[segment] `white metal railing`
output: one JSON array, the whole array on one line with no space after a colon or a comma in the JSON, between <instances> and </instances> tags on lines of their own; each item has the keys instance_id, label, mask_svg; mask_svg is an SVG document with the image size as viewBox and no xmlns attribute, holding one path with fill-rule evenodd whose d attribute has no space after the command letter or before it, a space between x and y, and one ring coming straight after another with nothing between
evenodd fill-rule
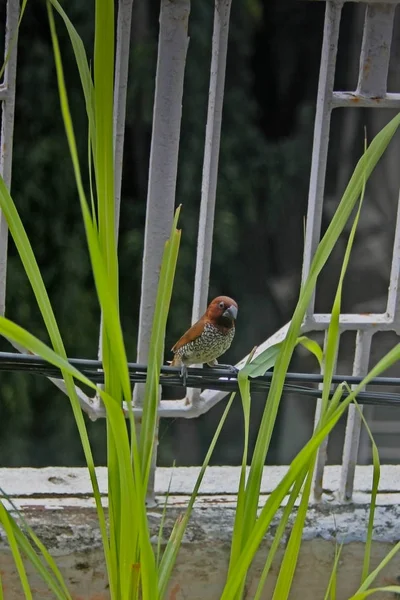
<instances>
[{"instance_id":1,"label":"white metal railing","mask_svg":"<svg viewBox=\"0 0 400 600\"><path fill-rule=\"evenodd\" d=\"M5 68L3 81L0 85L0 99L2 103L1 120L0 147L0 173L7 187L10 188L11 184L12 164L12 153L14 122L15 97L16 81L17 53L17 43L19 8L19 1L7 1L5 31L6 29L4 56L8 58ZM0 212L0 314L4 316L5 308L8 234L8 226L3 214Z\"/></svg>"},{"instance_id":2,"label":"white metal railing","mask_svg":"<svg viewBox=\"0 0 400 600\"><path fill-rule=\"evenodd\" d=\"M171 229L175 200L184 74L188 42L189 0L161 1L159 42L147 206L137 360L146 363L160 264L165 241ZM333 90L341 14L345 0L327 0L317 102L303 265L303 280L307 277L315 250L320 238L331 116L333 109L339 107L400 108L400 94L387 93L387 78L395 7L400 0L355 0L366 4L358 83L355 92ZM192 317L195 321L204 310L207 302L215 203L230 10L231 0L215 0L214 24L208 110L206 130L194 296ZM399 334L400 208L397 219L386 313L380 314L342 314L340 318L341 331L356 330L356 348L353 367L353 375L364 375L368 368L372 337L376 332L392 330ZM118 218L120 195L132 0L119 0L117 36L115 125L116 209ZM1 141L1 174L9 186L11 178L11 150L14 110L16 62L16 43L8 60L4 83L0 88L0 98L3 102ZM339 495L343 499L351 499L360 434L360 416L351 406L348 415L343 454ZM208 390L201 393L191 390L187 399L160 401L159 416L193 418L209 410L227 394ZM7 240L6 223L0 219L0 311L4 311ZM314 297L309 306L303 326L303 332L326 331L331 315L315 313ZM6 50L16 33L19 8L19 0L7 0ZM326 459L326 441L319 453L314 482L315 498L321 497L323 476ZM99 400L88 398L79 390L82 406L93 419L105 415ZM287 324L258 347L257 354L284 338L288 329ZM135 412L141 413L141 386L137 385L134 392ZM64 382L52 380L62 390Z\"/></svg>"}]
</instances>

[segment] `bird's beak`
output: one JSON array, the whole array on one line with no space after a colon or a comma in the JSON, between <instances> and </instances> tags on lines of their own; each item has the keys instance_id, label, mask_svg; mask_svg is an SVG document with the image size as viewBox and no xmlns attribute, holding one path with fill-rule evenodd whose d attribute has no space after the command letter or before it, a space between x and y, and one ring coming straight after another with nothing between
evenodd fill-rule
<instances>
[{"instance_id":1,"label":"bird's beak","mask_svg":"<svg viewBox=\"0 0 400 600\"><path fill-rule=\"evenodd\" d=\"M225 310L222 316L236 321L238 310L234 305L232 305L226 310Z\"/></svg>"}]
</instances>

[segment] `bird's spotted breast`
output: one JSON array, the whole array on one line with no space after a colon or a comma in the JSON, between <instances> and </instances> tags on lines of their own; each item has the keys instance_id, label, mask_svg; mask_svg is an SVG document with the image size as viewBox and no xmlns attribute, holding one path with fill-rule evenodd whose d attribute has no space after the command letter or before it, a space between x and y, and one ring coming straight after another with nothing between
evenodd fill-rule
<instances>
[{"instance_id":1,"label":"bird's spotted breast","mask_svg":"<svg viewBox=\"0 0 400 600\"><path fill-rule=\"evenodd\" d=\"M175 354L184 364L188 365L198 363L207 363L212 362L228 350L232 342L235 332L234 326L226 333L222 333L220 329L211 323L206 323L203 330L202 334L194 340L187 343L180 347Z\"/></svg>"}]
</instances>

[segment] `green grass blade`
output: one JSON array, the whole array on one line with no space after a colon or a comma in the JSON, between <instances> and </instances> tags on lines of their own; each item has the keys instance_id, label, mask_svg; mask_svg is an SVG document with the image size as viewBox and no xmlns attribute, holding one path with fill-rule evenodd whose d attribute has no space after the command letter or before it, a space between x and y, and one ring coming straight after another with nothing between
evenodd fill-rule
<instances>
[{"instance_id":1,"label":"green grass blade","mask_svg":"<svg viewBox=\"0 0 400 600\"><path fill-rule=\"evenodd\" d=\"M66 359L60 356L42 342L20 327L4 317L0 317L0 334L26 348L31 352L40 356L47 361L62 370L62 374L67 386L74 414L80 435L85 456L87 462L95 499L98 514L100 530L102 535L105 554L107 560L109 552L107 532L106 527L104 513L101 503L101 498L96 476L88 438L83 417L75 391L72 379L74 377L99 393L104 401L107 401L107 407L114 401L102 390L98 388L89 380L76 369L68 363Z\"/></svg>"},{"instance_id":2,"label":"green grass blade","mask_svg":"<svg viewBox=\"0 0 400 600\"><path fill-rule=\"evenodd\" d=\"M169 481L167 492L164 503L158 535L157 544L156 561L157 567L159 567L161 558L161 547L162 539L166 517L167 512L168 500L170 493L171 486L173 474L173 470L175 467L175 460L172 467L171 475Z\"/></svg>"},{"instance_id":3,"label":"green grass blade","mask_svg":"<svg viewBox=\"0 0 400 600\"><path fill-rule=\"evenodd\" d=\"M13 521L14 532L18 545L21 549L23 554L49 588L54 594L58 600L71 600L71 596L65 586L60 586L53 570L50 573L43 564L40 557L37 554L27 538L15 522Z\"/></svg>"},{"instance_id":4,"label":"green grass blade","mask_svg":"<svg viewBox=\"0 0 400 600\"><path fill-rule=\"evenodd\" d=\"M18 508L13 501L0 486L0 493L7 501L10 505L12 509L18 516L18 518L29 537L38 549L47 565L51 571L51 574L54 578L54 584L53 579L49 580L45 577L44 578L47 582L50 588L53 589L54 593L62 594L62 598L66 598L69 600L71 598L64 580L53 558L44 545L37 536L24 517L23 513ZM16 522L14 518L10 515L14 527L18 534L18 539L24 541L25 537L29 549L29 539L23 532ZM50 575L44 568L42 562L38 559L39 572L43 575L43 570L45 575ZM19 542L20 547L23 548L24 552L28 555L28 553L25 546ZM37 564L31 561L33 565L37 568Z\"/></svg>"},{"instance_id":5,"label":"green grass blade","mask_svg":"<svg viewBox=\"0 0 400 600\"><path fill-rule=\"evenodd\" d=\"M240 553L242 546L244 517L244 513L246 500L245 493L246 469L247 465L249 441L251 399L249 378L241 371L239 371L238 378L238 382L242 403L244 422L244 441L238 493L231 547L230 559L228 571L228 576L236 561ZM256 349L255 347L248 357L248 362L250 362ZM239 590L237 595L239 598L243 590Z\"/></svg>"},{"instance_id":6,"label":"green grass blade","mask_svg":"<svg viewBox=\"0 0 400 600\"><path fill-rule=\"evenodd\" d=\"M94 96L94 89L86 53L83 42L72 23L63 9L58 0L49 0L55 9L63 20L69 35L74 53L79 72L82 88L84 95L89 126L89 131L93 152L96 146L96 128L95 119Z\"/></svg>"},{"instance_id":7,"label":"green grass blade","mask_svg":"<svg viewBox=\"0 0 400 600\"><path fill-rule=\"evenodd\" d=\"M168 541L160 564L158 586L158 595L154 597L163 600L165 596L173 567L175 563L190 516L208 465L223 427L236 394L232 393L220 420L208 449L197 479L186 510L183 516L176 522L172 533Z\"/></svg>"},{"instance_id":8,"label":"green grass blade","mask_svg":"<svg viewBox=\"0 0 400 600\"><path fill-rule=\"evenodd\" d=\"M220 600L230 600L239 588L258 547L283 499L293 484L322 442L336 424L352 401L368 382L400 359L400 344L398 344L374 367L357 387L343 402L330 417L329 421L318 429L292 462L287 473L267 500L255 524L249 533L247 541L236 564L236 568L227 582Z\"/></svg>"},{"instance_id":9,"label":"green grass blade","mask_svg":"<svg viewBox=\"0 0 400 600\"><path fill-rule=\"evenodd\" d=\"M372 444L373 464L373 480L371 496L369 519L367 533L364 556L362 579L362 583L368 575L370 563L373 529L377 494L380 476L380 463L378 450L374 440Z\"/></svg>"},{"instance_id":10,"label":"green grass blade","mask_svg":"<svg viewBox=\"0 0 400 600\"><path fill-rule=\"evenodd\" d=\"M31 285L53 346L60 355L66 357L65 351L60 333L51 306L50 301L29 241L13 201L2 179L0 177L0 207L7 221L9 229L14 241L25 270ZM76 392L71 378L66 371L63 375L81 439L83 448L88 465L98 511L103 512L89 442L83 417ZM107 544L107 535L104 517L99 516L100 528L102 533L104 544ZM108 550L105 545L105 553Z\"/></svg>"},{"instance_id":11,"label":"green grass blade","mask_svg":"<svg viewBox=\"0 0 400 600\"><path fill-rule=\"evenodd\" d=\"M172 289L180 243L181 233L177 228L180 211L180 207L178 207L173 221L171 235L165 246L164 256L162 261L152 329L151 334L148 361L148 369L144 393L144 401L140 437L140 450L144 483L147 486L154 446L154 441L157 422L157 415L159 399L159 379L160 369L163 362L165 333L172 293Z\"/></svg>"},{"instance_id":12,"label":"green grass blade","mask_svg":"<svg viewBox=\"0 0 400 600\"><path fill-rule=\"evenodd\" d=\"M326 426L315 433L311 439L294 460L291 465L288 472L267 500L256 522L247 538L245 545L236 564L236 569L232 572L230 577L227 581L220 600L230 600L234 595L242 584L243 580L246 576L247 571L262 540L275 515L281 504L283 499L303 470L304 466L308 462L323 440L335 425L344 412L345 406L341 405Z\"/></svg>"},{"instance_id":13,"label":"green grass blade","mask_svg":"<svg viewBox=\"0 0 400 600\"><path fill-rule=\"evenodd\" d=\"M324 366L324 378L322 392L321 419L324 418L328 405L331 388L332 380L335 370L337 353L339 348L340 332L339 324L341 309L341 303L344 279L346 274L355 237L365 193L366 179L364 175L359 205L351 229L344 256L334 301L331 312L331 317L327 333L327 340L325 349ZM367 151L367 147L365 147L365 152Z\"/></svg>"},{"instance_id":14,"label":"green grass blade","mask_svg":"<svg viewBox=\"0 0 400 600\"><path fill-rule=\"evenodd\" d=\"M363 190L365 183L396 131L400 123L400 115L396 115L377 135L359 161L347 187L337 210L315 253L307 280L301 288L299 300L295 310L285 339L282 343L280 351L276 361L266 405L261 422L246 488L248 502L246 506L245 517L246 521L244 529L250 536L256 519L257 509L257 503L260 487L263 467L270 443L283 389L286 374L296 343L304 316L316 285L317 278L321 271L346 224L353 209ZM257 361L262 361L261 354ZM242 564L239 571L242 572Z\"/></svg>"},{"instance_id":15,"label":"green grass blade","mask_svg":"<svg viewBox=\"0 0 400 600\"><path fill-rule=\"evenodd\" d=\"M314 454L310 462L306 479L295 521L284 556L280 569L276 586L274 591L273 600L286 600L289 595L298 559L304 526L305 521L308 509L309 500L313 478L313 473L316 457Z\"/></svg>"},{"instance_id":16,"label":"green grass blade","mask_svg":"<svg viewBox=\"0 0 400 600\"><path fill-rule=\"evenodd\" d=\"M323 351L319 344L315 341L306 336L302 335L297 339L297 345L301 345L314 355L318 362L320 368L322 368L323 360Z\"/></svg>"},{"instance_id":17,"label":"green grass blade","mask_svg":"<svg viewBox=\"0 0 400 600\"><path fill-rule=\"evenodd\" d=\"M343 544L338 547L336 544L335 551L335 558L327 588L324 598L324 600L336 600L336 591L337 575L339 563L340 556L343 548Z\"/></svg>"},{"instance_id":18,"label":"green grass blade","mask_svg":"<svg viewBox=\"0 0 400 600\"><path fill-rule=\"evenodd\" d=\"M23 328L14 323L5 317L0 316L0 335L15 342L28 349L32 354L36 354L59 369L67 375L75 378L86 385L97 391L101 392L101 389L91 382L86 376L82 375L78 369L68 363L67 359L61 356Z\"/></svg>"},{"instance_id":19,"label":"green grass blade","mask_svg":"<svg viewBox=\"0 0 400 600\"><path fill-rule=\"evenodd\" d=\"M19 30L25 10L27 4L27 0L23 0L18 21L17 29L13 37L10 41L7 53L5 57L4 63L0 69L0 79L3 77L6 66L9 60L10 55L18 41L18 36Z\"/></svg>"},{"instance_id":20,"label":"green grass blade","mask_svg":"<svg viewBox=\"0 0 400 600\"><path fill-rule=\"evenodd\" d=\"M282 346L283 342L280 342L271 346L264 351L255 358L250 361L241 371L242 375L247 375L250 377L257 377L263 375L270 369L275 365L278 356Z\"/></svg>"},{"instance_id":21,"label":"green grass blade","mask_svg":"<svg viewBox=\"0 0 400 600\"><path fill-rule=\"evenodd\" d=\"M349 600L362 600L377 593L389 593L393 594L393 599L400 594L400 586L391 585L393 586L380 587L368 590L364 592L359 593L351 597Z\"/></svg>"},{"instance_id":22,"label":"green grass blade","mask_svg":"<svg viewBox=\"0 0 400 600\"><path fill-rule=\"evenodd\" d=\"M26 600L32 600L33 598L30 588L25 569L15 536L11 518L0 500L0 522L6 534L7 538L14 560L22 587Z\"/></svg>"},{"instance_id":23,"label":"green grass blade","mask_svg":"<svg viewBox=\"0 0 400 600\"><path fill-rule=\"evenodd\" d=\"M373 466L373 476L371 497L367 533L364 555L363 567L361 579L361 584L365 581L368 575L370 564L374 520L377 496L380 477L380 462L378 449L369 426L357 402L354 401L355 404L361 419L370 439L372 448Z\"/></svg>"},{"instance_id":24,"label":"green grass blade","mask_svg":"<svg viewBox=\"0 0 400 600\"><path fill-rule=\"evenodd\" d=\"M96 209L94 189L93 174L92 151L91 146L90 125L89 125L87 154L88 158L89 187L90 203L91 209L91 213L93 224L96 230L97 235L98 233L97 213Z\"/></svg>"},{"instance_id":25,"label":"green grass blade","mask_svg":"<svg viewBox=\"0 0 400 600\"><path fill-rule=\"evenodd\" d=\"M94 92L95 114L100 116L96 120L96 132L95 165L98 201L99 233L102 247L107 264L107 268L113 292L118 296L118 268L116 250L114 195L114 166L113 143L113 97L114 75L114 0L95 0L95 33L94 56Z\"/></svg>"},{"instance_id":26,"label":"green grass blade","mask_svg":"<svg viewBox=\"0 0 400 600\"><path fill-rule=\"evenodd\" d=\"M279 547L290 517L294 508L295 502L300 493L302 487L307 473L305 470L302 475L298 477L292 489L287 503L283 510L283 513L276 531L271 547L268 552L267 558L263 568L254 598L254 600L262 600L262 592L274 558Z\"/></svg>"},{"instance_id":27,"label":"green grass blade","mask_svg":"<svg viewBox=\"0 0 400 600\"><path fill-rule=\"evenodd\" d=\"M343 382L339 384L338 385L331 399L327 409L325 417L327 421L328 419L329 421L330 416L334 413L337 408L342 400L342 398L344 391L345 383Z\"/></svg>"},{"instance_id":28,"label":"green grass blade","mask_svg":"<svg viewBox=\"0 0 400 600\"><path fill-rule=\"evenodd\" d=\"M125 399L129 402L131 395L126 355L115 295L112 291L113 278L109 278L97 234L90 213L83 186L78 156L65 83L60 51L50 4L48 4L49 16L55 59L61 108L69 147L82 211L93 272L97 291L104 317L104 323L107 328L107 334L113 341L112 349L119 374Z\"/></svg>"},{"instance_id":29,"label":"green grass blade","mask_svg":"<svg viewBox=\"0 0 400 600\"><path fill-rule=\"evenodd\" d=\"M103 262L111 301L118 318L119 314L118 264L116 248L114 193L113 118L114 53L114 0L96 0L95 5L94 75L94 100L96 120L96 145L94 149L94 161L97 191L98 223L98 238L95 234ZM123 372L118 374L118 366L122 360L126 364L125 350L119 345L117 352L114 346L114 332L110 330L111 324L110 320L111 314L100 299L103 317L101 341L102 345L102 358L104 371L105 389L116 398L119 394L123 385L125 398L128 402L126 383ZM88 236L90 247L94 243L94 239Z\"/></svg>"},{"instance_id":30,"label":"green grass blade","mask_svg":"<svg viewBox=\"0 0 400 600\"><path fill-rule=\"evenodd\" d=\"M130 452L125 451L129 447L128 434L120 406L121 394L129 404L131 429L134 421L130 406L131 392L125 349L119 317L118 296L118 273L115 236L114 206L112 112L113 108L113 64L114 8L111 0L96 3L94 114L99 116L95 124L89 126L91 132L95 131L94 164L97 188L98 206L98 225L93 222L84 191L61 59L51 6L48 5L61 108L76 181L96 288L102 311L102 355L106 390L117 402L119 406L117 413L114 405L110 406L106 404L108 441L110 514L112 555L108 550L107 567L112 597L126 596L132 580L132 567L137 561L136 553L138 535L144 541L143 554L147 553L149 546L147 524L144 513L142 488L138 476L133 487ZM144 578L144 588L155 586L144 568L139 571Z\"/></svg>"},{"instance_id":31,"label":"green grass blade","mask_svg":"<svg viewBox=\"0 0 400 600\"><path fill-rule=\"evenodd\" d=\"M363 582L355 594L348 600L362 600L360 599L368 596L361 596L362 593L367 592L369 587L380 573L384 567L388 564L397 553L400 549L400 542L398 542L389 552L379 564L369 575Z\"/></svg>"}]
</instances>

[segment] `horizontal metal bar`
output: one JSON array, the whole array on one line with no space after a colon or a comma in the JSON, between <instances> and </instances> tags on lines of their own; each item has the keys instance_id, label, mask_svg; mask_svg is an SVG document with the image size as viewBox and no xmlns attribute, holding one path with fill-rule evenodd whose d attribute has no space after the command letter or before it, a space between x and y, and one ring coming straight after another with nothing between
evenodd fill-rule
<instances>
[{"instance_id":1,"label":"horizontal metal bar","mask_svg":"<svg viewBox=\"0 0 400 600\"><path fill-rule=\"evenodd\" d=\"M344 330L361 330L394 331L398 333L399 325L395 323L389 315L385 314L380 314L370 313L368 314L341 314L339 321L340 327ZM308 316L301 328L301 332L304 333L315 331L323 331L328 328L331 318L329 313L319 313ZM202 401L202 414L209 410L226 396L227 392L211 390L204 390L200 397ZM280 329L267 340L258 346L254 354L254 358L272 346L284 340L290 326L290 321ZM248 355L235 365L239 368L243 367L248 359Z\"/></svg>"},{"instance_id":2,"label":"horizontal metal bar","mask_svg":"<svg viewBox=\"0 0 400 600\"><path fill-rule=\"evenodd\" d=\"M7 99L9 92L7 85L3 83L4 84L0 84L0 101L3 101Z\"/></svg>"},{"instance_id":3,"label":"horizontal metal bar","mask_svg":"<svg viewBox=\"0 0 400 600\"><path fill-rule=\"evenodd\" d=\"M393 320L387 313L379 314L374 313L358 314L350 314L340 314L339 326L343 330L361 330L394 331L400 334L400 324ZM331 319L330 313L317 313L308 317L302 328L302 332L319 331L323 331L329 326Z\"/></svg>"},{"instance_id":4,"label":"horizontal metal bar","mask_svg":"<svg viewBox=\"0 0 400 600\"><path fill-rule=\"evenodd\" d=\"M348 107L359 108L365 107L368 108L389 108L396 109L400 107L400 94L396 93L387 93L383 98L371 98L361 95L356 92L351 92L335 91L333 94L331 104L332 108Z\"/></svg>"}]
</instances>

